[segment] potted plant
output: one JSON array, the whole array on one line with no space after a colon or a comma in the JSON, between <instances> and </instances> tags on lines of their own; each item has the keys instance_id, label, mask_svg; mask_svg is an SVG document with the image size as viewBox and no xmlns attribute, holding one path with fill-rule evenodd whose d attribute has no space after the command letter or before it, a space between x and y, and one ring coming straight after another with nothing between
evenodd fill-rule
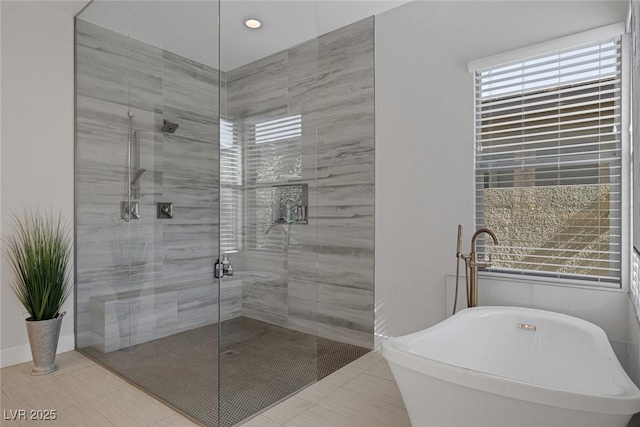
<instances>
[{"instance_id":1,"label":"potted plant","mask_svg":"<svg viewBox=\"0 0 640 427\"><path fill-rule=\"evenodd\" d=\"M15 276L11 286L15 294L29 314L26 323L34 365L31 375L43 375L57 370L55 358L62 320L65 313L59 311L73 289L68 267L71 256L71 243L68 227L62 223L60 214L56 220L52 214L44 215L37 211L25 213L22 219L14 215L15 233L7 239L6 254Z\"/></svg>"}]
</instances>

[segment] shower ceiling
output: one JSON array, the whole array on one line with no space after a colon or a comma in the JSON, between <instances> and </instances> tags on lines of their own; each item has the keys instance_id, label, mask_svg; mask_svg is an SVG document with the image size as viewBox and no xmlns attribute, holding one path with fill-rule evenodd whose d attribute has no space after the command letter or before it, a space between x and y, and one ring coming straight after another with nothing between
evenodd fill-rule
<instances>
[{"instance_id":1,"label":"shower ceiling","mask_svg":"<svg viewBox=\"0 0 640 427\"><path fill-rule=\"evenodd\" d=\"M221 69L226 72L362 19L386 11L410 0L344 0L340 1L320 0L266 0L259 1L227 0L222 2L221 11L222 52L220 52ZM136 39L218 69L218 51L211 48L210 41L217 40L218 30L210 18L217 15L218 2L213 1L131 1L131 36ZM129 1L119 1L95 0L90 8L83 12L81 19L122 34L128 34ZM242 24L248 16L259 18L264 25L258 31L250 30Z\"/></svg>"}]
</instances>

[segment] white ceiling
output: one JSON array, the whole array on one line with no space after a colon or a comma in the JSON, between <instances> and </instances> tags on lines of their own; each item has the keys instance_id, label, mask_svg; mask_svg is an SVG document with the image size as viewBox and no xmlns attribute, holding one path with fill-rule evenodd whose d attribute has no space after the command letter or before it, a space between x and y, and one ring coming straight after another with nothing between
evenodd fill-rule
<instances>
[{"instance_id":1,"label":"white ceiling","mask_svg":"<svg viewBox=\"0 0 640 427\"><path fill-rule=\"evenodd\" d=\"M411 0L223 0L220 6L220 30L221 38L220 69L228 71L293 46L367 17L381 13ZM139 1L125 1L95 0L81 13L80 18L122 34L129 34L133 38L213 67L218 68L218 1L165 1L161 0ZM250 30L243 25L244 19L255 16L264 23L259 30Z\"/></svg>"}]
</instances>

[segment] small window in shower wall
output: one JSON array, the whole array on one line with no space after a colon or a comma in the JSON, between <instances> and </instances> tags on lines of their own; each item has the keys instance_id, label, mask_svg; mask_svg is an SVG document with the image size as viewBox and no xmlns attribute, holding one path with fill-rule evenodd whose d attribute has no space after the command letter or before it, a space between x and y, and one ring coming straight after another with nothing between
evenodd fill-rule
<instances>
[{"instance_id":1,"label":"small window in shower wall","mask_svg":"<svg viewBox=\"0 0 640 427\"><path fill-rule=\"evenodd\" d=\"M497 247L483 241L479 250L493 257L493 270L531 275L585 279L603 283L619 283L621 275L621 176L622 117L621 108L622 57L620 36L610 39L475 71L475 96L476 100L475 133L476 226L494 229L501 245Z\"/></svg>"},{"instance_id":2,"label":"small window in shower wall","mask_svg":"<svg viewBox=\"0 0 640 427\"><path fill-rule=\"evenodd\" d=\"M242 242L241 235L243 215L243 176L242 149L237 129L232 122L221 119L220 124L220 247L221 253L235 252L242 249Z\"/></svg>"},{"instance_id":3,"label":"small window in shower wall","mask_svg":"<svg viewBox=\"0 0 640 427\"><path fill-rule=\"evenodd\" d=\"M247 249L264 250L281 249L285 241L289 250L296 249L297 243L289 238L289 229L293 223L298 223L299 208L306 205L307 186L302 184L302 119L300 114L258 121L253 124L245 124L245 153L246 237Z\"/></svg>"},{"instance_id":4,"label":"small window in shower wall","mask_svg":"<svg viewBox=\"0 0 640 427\"><path fill-rule=\"evenodd\" d=\"M301 136L302 126L301 114L294 115L262 122L256 124L254 130L255 131L254 140L256 144L280 141L294 138L298 138Z\"/></svg>"}]
</instances>

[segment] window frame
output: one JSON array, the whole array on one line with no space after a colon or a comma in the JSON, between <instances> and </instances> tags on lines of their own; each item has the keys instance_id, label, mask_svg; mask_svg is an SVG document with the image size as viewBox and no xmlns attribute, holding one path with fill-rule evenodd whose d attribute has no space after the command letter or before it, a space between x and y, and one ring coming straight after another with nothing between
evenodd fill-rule
<instances>
[{"instance_id":1,"label":"window frame","mask_svg":"<svg viewBox=\"0 0 640 427\"><path fill-rule=\"evenodd\" d=\"M248 253L272 253L275 249L271 247L258 246L258 240L259 226L257 218L257 190L266 189L273 191L274 187L303 184L304 182L302 174L297 178L260 182L255 180L256 169L248 165L253 156L248 153L252 150L266 150L270 147L276 147L280 144L288 150L291 144L299 144L302 151L303 122L301 113L287 113L277 117L271 116L267 117L255 116L243 120L242 132L243 166L244 210L243 214L244 220L242 237L244 251ZM256 136L261 132L257 128L262 125L270 126L279 122L289 127L285 135L257 140ZM287 122L293 122L293 126L297 126L298 133L294 134L290 133L292 124ZM301 251L292 246L288 249L292 253ZM250 231L247 227L248 223L254 225ZM280 235L282 231L276 230L272 232ZM302 173L302 163L300 167Z\"/></svg>"},{"instance_id":2,"label":"window frame","mask_svg":"<svg viewBox=\"0 0 640 427\"><path fill-rule=\"evenodd\" d=\"M477 131L476 119L477 115L477 100L475 72L511 62L522 61L528 58L603 40L614 37L621 37L621 76L620 103L621 125L620 135L621 143L620 212L620 279L612 282L581 278L576 275L563 275L552 273L548 275L537 274L532 270L480 270L479 275L484 278L515 280L524 280L528 282L590 288L629 291L633 265L631 255L633 250L631 235L631 173L630 161L631 155L630 119L632 98L630 96L631 60L629 35L625 31L624 23L619 23L521 49L471 61L467 64L470 72L473 101L472 119L473 127L473 141L470 148L473 152L473 224L477 228L476 217L478 200L476 175Z\"/></svg>"}]
</instances>

